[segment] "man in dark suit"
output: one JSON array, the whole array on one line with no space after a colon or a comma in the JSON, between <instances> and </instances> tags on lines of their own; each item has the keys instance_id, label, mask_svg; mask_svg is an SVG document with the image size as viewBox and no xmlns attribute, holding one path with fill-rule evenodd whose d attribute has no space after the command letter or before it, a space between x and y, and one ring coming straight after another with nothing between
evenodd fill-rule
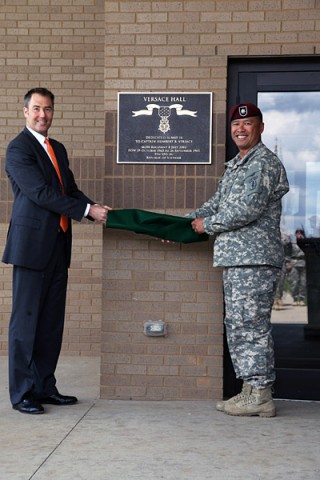
<instances>
[{"instance_id":1,"label":"man in dark suit","mask_svg":"<svg viewBox=\"0 0 320 480\"><path fill-rule=\"evenodd\" d=\"M45 412L42 404L69 405L77 402L77 397L60 394L56 386L55 372L61 348L63 332L68 273L71 256L72 230L71 219L79 221L84 217L102 223L106 222L108 207L96 204L78 189L70 167L65 147L53 138L48 145L48 131L52 122L54 111L54 96L48 89L36 88L28 91L24 98L24 115L26 119L26 128L8 145L6 157L6 172L10 180L14 196L13 209L3 259L4 263L13 264L13 288L12 311L9 329L9 384L10 398L14 409L26 414L39 414Z\"/></svg>"}]
</instances>

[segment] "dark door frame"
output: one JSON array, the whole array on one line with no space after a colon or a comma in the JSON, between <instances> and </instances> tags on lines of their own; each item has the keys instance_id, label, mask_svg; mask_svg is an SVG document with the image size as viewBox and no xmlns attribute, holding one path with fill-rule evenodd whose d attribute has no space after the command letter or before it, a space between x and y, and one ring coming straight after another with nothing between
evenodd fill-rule
<instances>
[{"instance_id":1,"label":"dark door frame","mask_svg":"<svg viewBox=\"0 0 320 480\"><path fill-rule=\"evenodd\" d=\"M295 57L289 56L263 57L230 57L228 62L227 101L227 112L234 105L241 102L257 103L257 93L260 91L268 92L275 91L320 91L319 77L320 63L320 55L313 56L299 56ZM235 155L237 151L235 146L228 135L227 150L227 158L231 158ZM272 80L272 74L279 74L276 83Z\"/></svg>"},{"instance_id":2,"label":"dark door frame","mask_svg":"<svg viewBox=\"0 0 320 480\"><path fill-rule=\"evenodd\" d=\"M228 80L227 113L233 105L243 102L250 102L257 103L258 92L320 91L320 55L308 56L244 57L230 57L228 63ZM303 333L303 325L293 325L289 336L284 333L284 325L273 325L275 345L276 369L277 379L275 385L275 397L297 399L320 400L320 337L309 339L309 345L303 343L307 341ZM226 341L224 341L224 397L229 397L239 392L242 383L235 378ZM238 151L230 138L229 125L227 125L227 159L234 157Z\"/></svg>"}]
</instances>

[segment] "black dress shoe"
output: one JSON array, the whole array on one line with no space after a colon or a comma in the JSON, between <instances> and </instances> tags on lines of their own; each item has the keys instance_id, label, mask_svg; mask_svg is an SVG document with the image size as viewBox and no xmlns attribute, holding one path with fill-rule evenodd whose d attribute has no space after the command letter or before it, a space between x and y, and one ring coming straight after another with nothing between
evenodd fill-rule
<instances>
[{"instance_id":1,"label":"black dress shoe","mask_svg":"<svg viewBox=\"0 0 320 480\"><path fill-rule=\"evenodd\" d=\"M44 409L42 405L37 401L32 399L23 399L22 401L18 403L13 405L12 408L19 411L19 412L27 414L42 414L44 413Z\"/></svg>"},{"instance_id":2,"label":"black dress shoe","mask_svg":"<svg viewBox=\"0 0 320 480\"><path fill-rule=\"evenodd\" d=\"M55 393L49 396L42 398L39 399L39 403L40 402L44 404L49 404L61 406L72 405L76 403L78 401L76 397L63 395L58 392Z\"/></svg>"}]
</instances>

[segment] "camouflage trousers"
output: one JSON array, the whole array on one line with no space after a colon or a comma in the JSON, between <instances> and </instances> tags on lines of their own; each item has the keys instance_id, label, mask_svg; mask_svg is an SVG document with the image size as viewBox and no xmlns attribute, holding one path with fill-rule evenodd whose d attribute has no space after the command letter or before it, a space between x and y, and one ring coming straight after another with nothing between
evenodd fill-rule
<instances>
[{"instance_id":1,"label":"camouflage trousers","mask_svg":"<svg viewBox=\"0 0 320 480\"><path fill-rule=\"evenodd\" d=\"M225 325L229 350L236 376L251 384L255 388L270 386L274 383L275 378L274 363L274 351L270 320L277 284L282 269L266 266L255 266L253 267L231 267L225 268L223 274L225 305Z\"/></svg>"},{"instance_id":2,"label":"camouflage trousers","mask_svg":"<svg viewBox=\"0 0 320 480\"><path fill-rule=\"evenodd\" d=\"M294 266L290 272L289 274L289 278L291 285L291 293L294 300L295 301L305 301L306 299L306 271L305 267L298 267Z\"/></svg>"}]
</instances>

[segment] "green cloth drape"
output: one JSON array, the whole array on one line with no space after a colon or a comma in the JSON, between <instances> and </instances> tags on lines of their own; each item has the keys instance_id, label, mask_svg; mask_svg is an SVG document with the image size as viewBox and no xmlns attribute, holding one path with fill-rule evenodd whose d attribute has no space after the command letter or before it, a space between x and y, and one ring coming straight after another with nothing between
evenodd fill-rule
<instances>
[{"instance_id":1,"label":"green cloth drape","mask_svg":"<svg viewBox=\"0 0 320 480\"><path fill-rule=\"evenodd\" d=\"M192 218L175 216L136 209L120 209L118 210L110 210L108 213L106 227L110 228L127 230L167 240L184 243L190 243L208 240L208 234L199 234L194 231L191 226Z\"/></svg>"}]
</instances>

